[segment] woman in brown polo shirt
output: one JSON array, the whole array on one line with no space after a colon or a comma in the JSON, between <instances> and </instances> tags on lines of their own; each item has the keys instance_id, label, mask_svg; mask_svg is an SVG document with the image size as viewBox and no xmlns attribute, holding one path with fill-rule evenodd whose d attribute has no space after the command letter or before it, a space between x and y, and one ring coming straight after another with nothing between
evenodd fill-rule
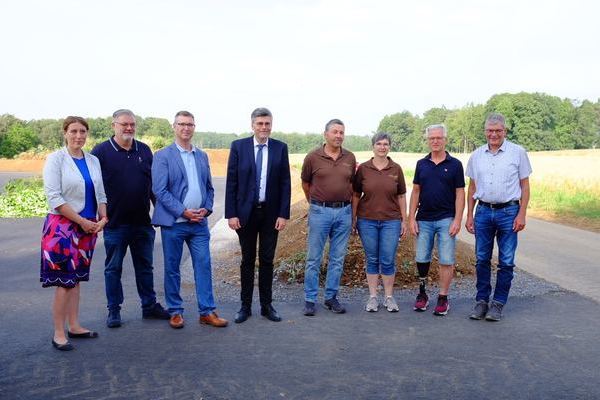
<instances>
[{"instance_id":1,"label":"woman in brown polo shirt","mask_svg":"<svg viewBox=\"0 0 600 400\"><path fill-rule=\"evenodd\" d=\"M353 195L352 204L354 225L358 231L365 251L367 276L370 297L366 305L366 311L373 312L378 311L379 301L377 294L378 280L381 273L385 293L384 306L389 312L398 312L398 306L393 296L393 289L396 268L395 261L397 248L400 237L405 235L405 225L401 223L406 219L406 187L402 168L387 156L391 147L391 136L386 133L378 133L372 139L374 156L368 161L359 165L353 185Z\"/></svg>"}]
</instances>

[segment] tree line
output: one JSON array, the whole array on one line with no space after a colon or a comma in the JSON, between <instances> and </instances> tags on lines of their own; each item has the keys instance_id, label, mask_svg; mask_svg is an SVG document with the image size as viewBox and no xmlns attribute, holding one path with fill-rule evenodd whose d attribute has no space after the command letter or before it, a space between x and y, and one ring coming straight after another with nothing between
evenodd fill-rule
<instances>
[{"instance_id":1,"label":"tree line","mask_svg":"<svg viewBox=\"0 0 600 400\"><path fill-rule=\"evenodd\" d=\"M600 146L600 98L596 103L586 100L582 102L541 93L521 93L513 94L506 93L494 95L484 104L468 104L462 108L451 109L437 107L427 110L422 116L406 111L384 116L375 131L390 133L393 139L392 151L425 152L427 148L423 136L426 125L444 123L448 128L448 149L453 152L470 152L485 142L483 127L485 116L490 112L499 112L504 114L507 120L508 138L531 151L573 149L596 148ZM0 115L0 157L10 158L23 152L32 150L42 152L62 147L62 119L21 120L10 114ZM155 150L171 143L173 134L171 124L167 119L151 117L137 117L137 137L146 142ZM273 132L272 136L286 142L291 153L306 153L323 142L322 134L312 134ZM250 133L195 132L195 142L202 147L211 149L228 148L233 141ZM112 136L111 117L87 119L90 126L89 147ZM370 135L360 136L347 135L343 146L353 151L362 151L371 149Z\"/></svg>"},{"instance_id":2,"label":"tree line","mask_svg":"<svg viewBox=\"0 0 600 400\"><path fill-rule=\"evenodd\" d=\"M506 118L508 139L523 146L530 151L596 148L600 146L600 100L593 102L586 100L582 102L557 97L542 93L529 93L523 92L515 94L498 94L493 96L484 104L469 104L459 109L448 109L444 107L428 109L421 117L406 111L384 116L376 130L390 133L393 141L392 146L393 151L418 152L426 151L426 144L423 139L425 126L443 123L448 127L448 149L453 152L470 152L486 142L483 132L485 117L491 112L501 112Z\"/></svg>"}]
</instances>

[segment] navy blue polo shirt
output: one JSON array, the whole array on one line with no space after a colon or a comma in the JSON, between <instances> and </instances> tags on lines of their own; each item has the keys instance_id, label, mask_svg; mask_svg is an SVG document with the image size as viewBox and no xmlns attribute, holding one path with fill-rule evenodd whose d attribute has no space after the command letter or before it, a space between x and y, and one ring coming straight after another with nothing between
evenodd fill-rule
<instances>
[{"instance_id":1,"label":"navy blue polo shirt","mask_svg":"<svg viewBox=\"0 0 600 400\"><path fill-rule=\"evenodd\" d=\"M109 220L107 227L112 228L122 225L150 225L150 205L153 195L151 190L152 182L151 178L152 152L148 146L134 139L130 150L126 150L117 144L113 137L95 146L92 152L100 161L104 186L107 199L107 212Z\"/></svg>"},{"instance_id":2,"label":"navy blue polo shirt","mask_svg":"<svg viewBox=\"0 0 600 400\"><path fill-rule=\"evenodd\" d=\"M434 221L446 218L453 218L455 214L456 189L465 187L464 173L462 163L457 159L451 156L446 151L446 158L437 165L431 161L431 153L417 162L413 183L420 186L419 202L417 212L416 219L426 221Z\"/></svg>"}]
</instances>

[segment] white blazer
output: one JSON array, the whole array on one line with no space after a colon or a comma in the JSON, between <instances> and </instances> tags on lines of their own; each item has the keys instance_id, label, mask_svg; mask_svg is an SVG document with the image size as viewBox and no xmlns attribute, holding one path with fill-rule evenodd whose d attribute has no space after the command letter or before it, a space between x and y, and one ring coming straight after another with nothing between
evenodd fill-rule
<instances>
[{"instance_id":1,"label":"white blazer","mask_svg":"<svg viewBox=\"0 0 600 400\"><path fill-rule=\"evenodd\" d=\"M44 188L50 209L50 213L55 214L61 214L55 209L66 202L77 213L81 212L85 205L85 181L80 171L65 147L48 155L43 171ZM102 179L101 167L98 158L91 154L84 152L85 159L94 186L96 201L98 205L107 202Z\"/></svg>"}]
</instances>

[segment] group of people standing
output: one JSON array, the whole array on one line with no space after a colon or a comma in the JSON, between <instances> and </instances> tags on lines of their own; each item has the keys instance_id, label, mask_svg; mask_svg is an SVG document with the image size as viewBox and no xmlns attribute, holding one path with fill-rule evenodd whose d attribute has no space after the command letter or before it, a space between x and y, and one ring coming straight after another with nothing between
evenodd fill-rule
<instances>
[{"instance_id":1,"label":"group of people standing","mask_svg":"<svg viewBox=\"0 0 600 400\"><path fill-rule=\"evenodd\" d=\"M108 313L106 324L110 329L122 326L120 311L124 298L121 278L123 261L128 248L132 258L143 318L165 319L174 330L185 327L180 267L184 242L190 248L200 324L227 327L228 321L217 314L212 286L208 217L213 212L214 191L207 154L191 143L195 129L195 117L187 111L178 112L173 121L174 143L153 154L148 146L135 139L136 119L132 111L123 108L113 113L113 136L94 147L91 154L83 151L90 125L81 117L67 117L63 124L65 147L49 155L42 175L50 209L43 228L40 281L44 287L56 286L53 308L54 332L52 345L63 352L74 349L68 338L98 338L98 333L79 325L80 281L87 281L98 232L103 231L106 254L104 274ZM381 304L391 313L400 310L393 296L397 246L408 231L417 237L416 263L421 283L414 310L425 311L429 305L426 283L435 242L440 262L440 289L434 314L444 315L449 311L448 291L454 273L456 236L460 230L465 201L463 165L446 151L447 131L444 125L431 125L424 131L431 152L417 163L408 213L403 169L388 156L392 144L390 134L378 133L372 139L374 157L357 167L354 154L343 147L345 123L335 118L325 125L323 145L306 155L301 172L302 188L309 203L304 316L315 316L322 260L328 240L329 248L323 306L337 314L347 311L337 298L349 236L356 230L364 246L369 297L365 309L375 313ZM238 236L241 249L241 306L233 322L242 323L251 317L256 260L258 252L258 280L261 315L272 322L282 321L272 302L273 262L279 232L285 228L290 216L291 183L287 144L270 137L273 117L267 108L258 108L251 113L252 136L234 141L229 152L225 198L225 219ZM466 229L476 236L477 297L471 318L499 321L510 290L518 232L524 228L529 189L530 163L523 148L506 140L506 125L502 114L490 114L485 123L486 144L473 153L466 168L469 181ZM160 227L164 264L164 286L166 309L156 300L153 277L153 254L155 231L152 225ZM491 302L491 260L494 237L499 245L498 277ZM383 303L378 296L379 275L384 287Z\"/></svg>"}]
</instances>

